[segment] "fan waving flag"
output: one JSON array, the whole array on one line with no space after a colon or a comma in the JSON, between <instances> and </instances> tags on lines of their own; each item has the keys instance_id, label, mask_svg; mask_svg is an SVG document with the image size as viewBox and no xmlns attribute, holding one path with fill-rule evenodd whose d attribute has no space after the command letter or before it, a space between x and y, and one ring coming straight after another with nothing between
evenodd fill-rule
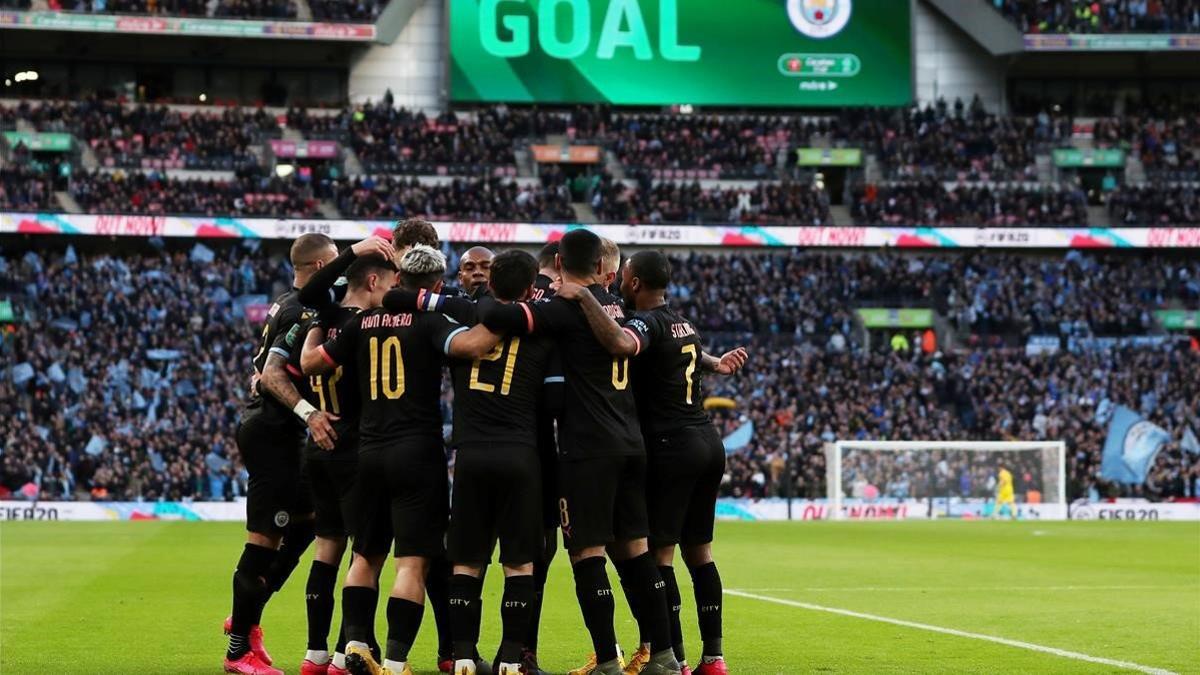
<instances>
[{"instance_id":1,"label":"fan waving flag","mask_svg":"<svg viewBox=\"0 0 1200 675\"><path fill-rule=\"evenodd\" d=\"M1185 426L1183 435L1180 446L1184 450L1192 454L1200 454L1200 442L1190 426Z\"/></svg>"},{"instance_id":2,"label":"fan waving flag","mask_svg":"<svg viewBox=\"0 0 1200 675\"><path fill-rule=\"evenodd\" d=\"M1102 477L1108 480L1130 484L1139 484L1144 482L1149 469L1162 446L1169 441L1170 435L1160 427L1144 419L1134 411L1124 406L1118 406L1112 415L1105 444L1101 472Z\"/></svg>"},{"instance_id":3,"label":"fan waving flag","mask_svg":"<svg viewBox=\"0 0 1200 675\"><path fill-rule=\"evenodd\" d=\"M740 449L748 445L752 439L754 431L754 426L752 421L747 421L730 434L724 438L724 447L727 454Z\"/></svg>"}]
</instances>

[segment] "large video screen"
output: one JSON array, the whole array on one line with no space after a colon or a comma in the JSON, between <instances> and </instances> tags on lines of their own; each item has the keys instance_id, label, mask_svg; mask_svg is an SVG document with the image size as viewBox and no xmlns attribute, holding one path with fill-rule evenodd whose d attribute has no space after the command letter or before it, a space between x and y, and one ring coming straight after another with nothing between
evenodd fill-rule
<instances>
[{"instance_id":1,"label":"large video screen","mask_svg":"<svg viewBox=\"0 0 1200 675\"><path fill-rule=\"evenodd\" d=\"M462 102L610 103L620 105L800 106L807 107L904 105L912 100L911 9L909 0L449 0L451 99Z\"/></svg>"}]
</instances>

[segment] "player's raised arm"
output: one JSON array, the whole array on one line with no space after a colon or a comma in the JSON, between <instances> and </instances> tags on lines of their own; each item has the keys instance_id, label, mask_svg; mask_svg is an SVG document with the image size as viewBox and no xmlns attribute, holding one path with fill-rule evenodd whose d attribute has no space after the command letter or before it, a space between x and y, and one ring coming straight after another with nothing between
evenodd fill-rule
<instances>
[{"instance_id":1,"label":"player's raised arm","mask_svg":"<svg viewBox=\"0 0 1200 675\"><path fill-rule=\"evenodd\" d=\"M317 270L303 287L299 289L298 299L302 305L320 310L326 309L336 304L330 292L337 281L357 258L369 255L378 255L387 260L393 260L394 250L390 242L380 237L373 236L361 241L342 251L333 261Z\"/></svg>"},{"instance_id":2,"label":"player's raised arm","mask_svg":"<svg viewBox=\"0 0 1200 675\"><path fill-rule=\"evenodd\" d=\"M305 348L301 356L301 368L304 375L320 375L334 371L341 364L351 361L361 328L361 321L351 321L332 339L310 349L306 338Z\"/></svg>"},{"instance_id":3,"label":"player's raised arm","mask_svg":"<svg viewBox=\"0 0 1200 675\"><path fill-rule=\"evenodd\" d=\"M563 283L557 293L557 297L578 302L583 311L591 329L603 347L615 356L635 356L643 349L648 340L648 334L628 327L623 327L614 320L589 290L575 283Z\"/></svg>"}]
</instances>

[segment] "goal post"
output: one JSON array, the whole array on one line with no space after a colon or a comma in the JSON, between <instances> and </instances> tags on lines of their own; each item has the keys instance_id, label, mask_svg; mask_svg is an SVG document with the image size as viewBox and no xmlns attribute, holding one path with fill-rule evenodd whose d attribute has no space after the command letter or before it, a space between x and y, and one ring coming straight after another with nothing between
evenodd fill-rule
<instances>
[{"instance_id":1,"label":"goal post","mask_svg":"<svg viewBox=\"0 0 1200 675\"><path fill-rule=\"evenodd\" d=\"M844 519L847 499L859 504L876 500L919 500L928 505L928 517L937 517L936 501L942 498L946 515L952 515L951 506L985 503L994 495L993 486L979 481L986 476L994 477L1000 463L1017 464L1022 472L1013 471L1017 505L1027 503L1036 490L1038 502L1066 518L1066 444L1062 441L863 441L839 440L825 445L825 471L829 519Z\"/></svg>"}]
</instances>

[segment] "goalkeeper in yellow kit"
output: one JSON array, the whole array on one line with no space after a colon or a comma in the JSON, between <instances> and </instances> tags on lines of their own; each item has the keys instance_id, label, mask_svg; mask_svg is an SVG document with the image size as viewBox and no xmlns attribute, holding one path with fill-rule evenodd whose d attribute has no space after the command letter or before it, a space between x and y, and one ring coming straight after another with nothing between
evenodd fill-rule
<instances>
[{"instance_id":1,"label":"goalkeeper in yellow kit","mask_svg":"<svg viewBox=\"0 0 1200 675\"><path fill-rule=\"evenodd\" d=\"M1010 471L1003 464L998 468L996 494L996 501L995 508L993 512L993 518L999 518L1004 508L1007 507L1011 518L1016 520L1017 514L1017 510L1015 504L1013 477Z\"/></svg>"}]
</instances>

